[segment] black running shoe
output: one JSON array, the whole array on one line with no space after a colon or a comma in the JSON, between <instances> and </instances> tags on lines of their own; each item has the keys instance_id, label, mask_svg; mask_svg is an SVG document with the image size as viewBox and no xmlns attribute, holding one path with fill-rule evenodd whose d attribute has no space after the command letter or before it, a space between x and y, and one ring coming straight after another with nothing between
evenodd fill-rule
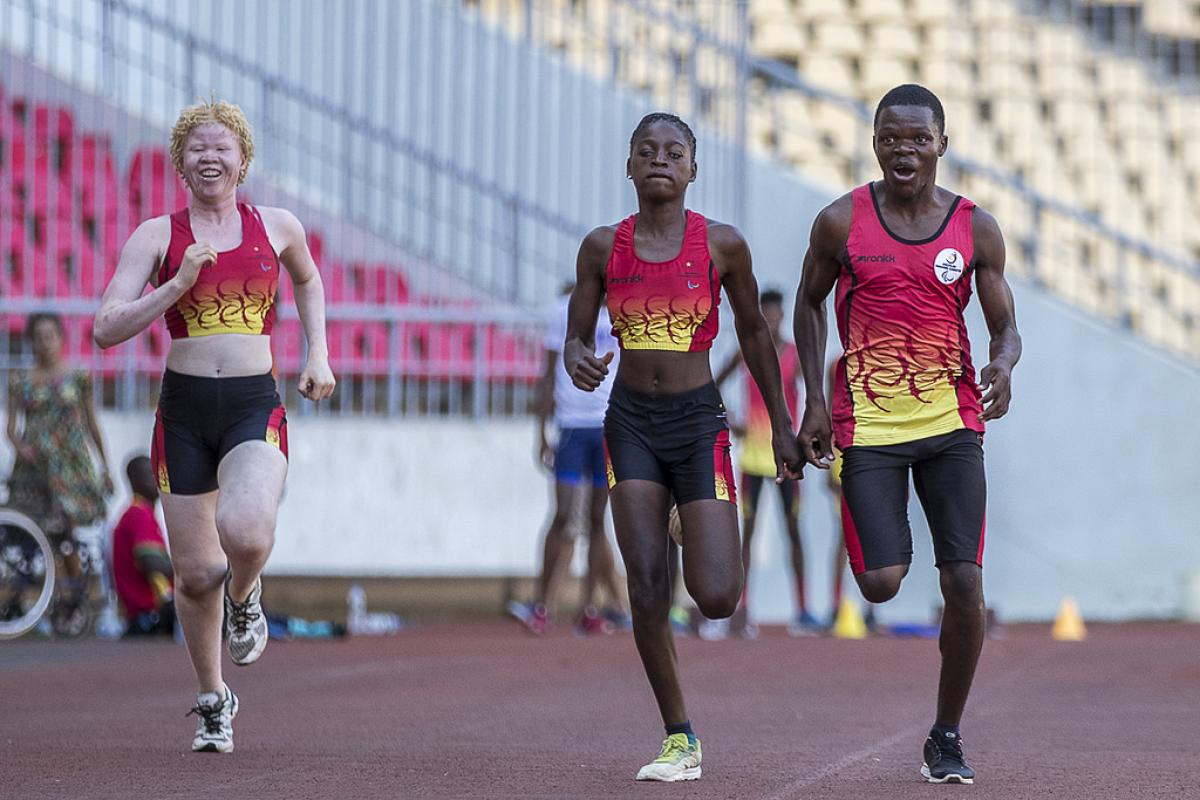
<instances>
[{"instance_id":1,"label":"black running shoe","mask_svg":"<svg viewBox=\"0 0 1200 800\"><path fill-rule=\"evenodd\" d=\"M965 784L973 784L975 772L964 760L961 736L953 732L941 733L932 729L924 745L924 761L920 772L929 783L944 783L953 782Z\"/></svg>"}]
</instances>

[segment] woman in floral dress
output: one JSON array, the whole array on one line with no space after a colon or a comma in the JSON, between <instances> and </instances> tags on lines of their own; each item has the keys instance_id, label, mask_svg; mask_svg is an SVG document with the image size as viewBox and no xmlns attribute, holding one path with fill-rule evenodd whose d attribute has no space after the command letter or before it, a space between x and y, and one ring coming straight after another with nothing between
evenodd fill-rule
<instances>
[{"instance_id":1,"label":"woman in floral dress","mask_svg":"<svg viewBox=\"0 0 1200 800\"><path fill-rule=\"evenodd\" d=\"M32 346L36 363L31 370L11 373L9 380L7 433L16 455L9 483L9 505L29 515L55 540L70 536L74 529L102 520L106 514L105 497L113 492L108 463L93 407L91 378L85 371L70 368L63 360L63 323L56 314L38 313L29 316L25 333ZM67 558L66 569L69 576L78 576L78 558ZM97 471L89 441L98 457L102 469Z\"/></svg>"}]
</instances>

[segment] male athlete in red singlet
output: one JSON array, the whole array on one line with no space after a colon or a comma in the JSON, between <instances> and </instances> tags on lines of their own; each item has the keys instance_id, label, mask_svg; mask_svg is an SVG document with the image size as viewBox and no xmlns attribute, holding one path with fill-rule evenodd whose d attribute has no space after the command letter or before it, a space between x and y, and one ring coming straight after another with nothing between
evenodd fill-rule
<instances>
[{"instance_id":1,"label":"male athlete in red singlet","mask_svg":"<svg viewBox=\"0 0 1200 800\"><path fill-rule=\"evenodd\" d=\"M225 753L233 750L232 722L238 711L238 698L222 680L221 627L223 614L233 663L246 666L258 660L269 639L262 609L260 574L274 543L276 516L287 471L287 423L272 371L270 341L277 285L282 271L288 273L307 340L308 359L299 379L299 393L315 402L332 394L335 384L328 362L324 320L324 291L300 222L288 210L237 203L236 189L244 180L254 153L250 126L239 107L222 101L184 108L172 132L171 161L191 191L187 208L143 222L128 239L94 322L95 342L106 348L132 338L164 314L171 336L152 443L152 459L166 520L176 584L176 607L200 689L193 712L199 717L192 750Z\"/></svg>"},{"instance_id":2,"label":"male athlete in red singlet","mask_svg":"<svg viewBox=\"0 0 1200 800\"><path fill-rule=\"evenodd\" d=\"M835 443L842 452L843 526L852 569L865 599L880 603L894 597L911 563L912 546L907 514L907 493L910 469L931 529L945 608L940 639L942 662L935 722L924 745L923 775L931 782L973 782L974 772L963 757L959 726L984 637L982 562L986 495L982 441L985 421L1003 416L1009 407L1011 372L1021 353L1012 296L1004 277L1005 248L996 220L970 201L936 185L937 162L948 145L941 102L924 87L903 84L887 93L876 108L873 144L884 180L857 188L823 210L814 222L797 297L794 330L806 388L806 410L797 440L809 463L827 469ZM991 336L990 361L976 383L963 311L970 298L973 278ZM832 419L824 395L825 299L835 288L838 331L844 351L836 365Z\"/></svg>"},{"instance_id":3,"label":"male athlete in red singlet","mask_svg":"<svg viewBox=\"0 0 1200 800\"><path fill-rule=\"evenodd\" d=\"M758 291L746 242L737 230L685 208L686 189L696 176L696 140L690 128L674 114L652 114L642 119L631 137L627 173L638 195L639 212L616 225L596 228L582 242L577 261L577 283L570 302L564 364L576 386L591 392L602 383L613 355L595 353L595 327L604 295L622 353L605 420L604 436L615 531L627 570L635 641L668 733L659 757L639 770L638 780L678 781L700 778L701 750L685 708L669 620L671 589L668 568L668 508L673 495L682 523L685 585L708 618L726 618L734 612L743 582L727 416L711 374L708 353L717 331L721 288L729 297L744 358L762 392L771 416L777 480L799 477L800 457L783 397L775 349L758 304Z\"/></svg>"}]
</instances>

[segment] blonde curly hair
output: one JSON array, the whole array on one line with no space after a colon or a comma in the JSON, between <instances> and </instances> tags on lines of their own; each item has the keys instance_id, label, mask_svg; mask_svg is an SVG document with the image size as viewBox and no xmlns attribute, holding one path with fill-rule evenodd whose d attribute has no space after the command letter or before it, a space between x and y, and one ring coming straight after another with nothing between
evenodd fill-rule
<instances>
[{"instance_id":1,"label":"blonde curly hair","mask_svg":"<svg viewBox=\"0 0 1200 800\"><path fill-rule=\"evenodd\" d=\"M238 184L243 183L254 155L254 144L250 123L239 106L223 100L208 100L183 108L172 130L170 148L171 162L178 173L183 174L183 155L187 138L195 128L207 123L217 123L229 129L237 138L245 162L238 178Z\"/></svg>"}]
</instances>

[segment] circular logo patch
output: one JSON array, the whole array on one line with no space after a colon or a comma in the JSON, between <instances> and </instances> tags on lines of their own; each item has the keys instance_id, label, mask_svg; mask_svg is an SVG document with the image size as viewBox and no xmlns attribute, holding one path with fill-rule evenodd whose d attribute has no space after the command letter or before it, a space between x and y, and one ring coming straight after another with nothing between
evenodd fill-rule
<instances>
[{"instance_id":1,"label":"circular logo patch","mask_svg":"<svg viewBox=\"0 0 1200 800\"><path fill-rule=\"evenodd\" d=\"M933 264L935 275L942 284L952 284L961 276L965 268L965 260L960 252L953 248L945 248L938 253Z\"/></svg>"}]
</instances>

